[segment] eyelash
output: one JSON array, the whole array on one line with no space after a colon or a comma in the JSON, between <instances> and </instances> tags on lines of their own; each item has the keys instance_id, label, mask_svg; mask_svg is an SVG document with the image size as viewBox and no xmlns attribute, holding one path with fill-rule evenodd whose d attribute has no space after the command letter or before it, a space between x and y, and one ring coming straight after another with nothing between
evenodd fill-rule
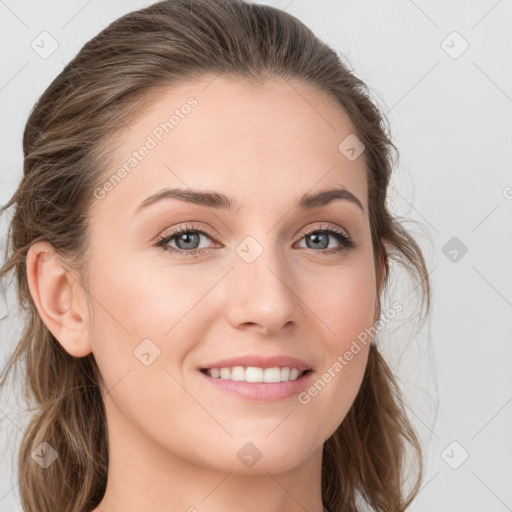
<instances>
[{"instance_id":1,"label":"eyelash","mask_svg":"<svg viewBox=\"0 0 512 512\"><path fill-rule=\"evenodd\" d=\"M185 233L193 233L202 235L206 235L210 239L214 240L213 236L207 232L199 229L193 225L188 225L174 229L169 233L158 239L155 245L165 251L187 257L200 257L207 249L198 249L188 251L174 248L167 245L168 243L179 235ZM338 248L321 250L307 249L311 252L327 255L344 252L356 247L356 244L349 235L332 225L328 225L322 228L311 228L304 233L301 239L313 233L321 232L333 235L341 244ZM326 229L328 227L331 229Z\"/></svg>"}]
</instances>

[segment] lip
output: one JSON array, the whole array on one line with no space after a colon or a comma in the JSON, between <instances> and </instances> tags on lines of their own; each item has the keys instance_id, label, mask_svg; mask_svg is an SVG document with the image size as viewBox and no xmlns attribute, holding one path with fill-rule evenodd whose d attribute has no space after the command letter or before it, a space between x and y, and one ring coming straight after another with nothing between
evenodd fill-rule
<instances>
[{"instance_id":1,"label":"lip","mask_svg":"<svg viewBox=\"0 0 512 512\"><path fill-rule=\"evenodd\" d=\"M229 367L239 366L250 367L270 368L277 367L285 367L296 368L300 371L311 370L313 369L311 365L304 361L291 356L283 355L278 355L269 357L265 357L257 355L247 355L245 356L220 360L200 368L201 369L205 369Z\"/></svg>"},{"instance_id":2,"label":"lip","mask_svg":"<svg viewBox=\"0 0 512 512\"><path fill-rule=\"evenodd\" d=\"M302 391L309 386L314 372L310 370L296 380L276 383L250 383L243 381L234 381L227 379L214 378L209 376L205 373L198 371L199 375L218 390L225 392L237 397L259 402L273 402L286 399L297 395Z\"/></svg>"}]
</instances>

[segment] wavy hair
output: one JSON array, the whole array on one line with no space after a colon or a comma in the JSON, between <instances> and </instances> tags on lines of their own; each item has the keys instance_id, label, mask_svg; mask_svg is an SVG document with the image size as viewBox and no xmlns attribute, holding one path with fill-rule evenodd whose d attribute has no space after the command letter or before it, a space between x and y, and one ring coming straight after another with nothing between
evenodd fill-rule
<instances>
[{"instance_id":1,"label":"wavy hair","mask_svg":"<svg viewBox=\"0 0 512 512\"><path fill-rule=\"evenodd\" d=\"M35 404L18 451L19 490L23 509L28 512L88 512L97 506L105 493L108 468L108 448L105 412L100 388L99 371L92 354L76 359L64 350L40 318L27 284L26 256L31 244L42 239L51 243L62 260L78 269L85 289L87 284L88 212L94 198L92 191L103 183L109 169L104 157L109 142L123 124L133 121L160 92L176 84L190 81L209 73L263 82L274 77L301 81L327 93L348 115L358 138L364 143L370 225L377 281L385 283L378 292L378 311L388 282L391 257L421 282L421 305L430 310L430 282L422 252L414 238L388 210L385 200L397 150L390 139L387 120L373 100L365 83L356 77L333 49L318 39L300 20L277 8L238 0L166 0L120 17L87 42L38 99L28 118L23 135L24 166L21 182L2 212L14 206L0 279L13 272L24 330L1 375L0 386L4 388L7 376L17 366L23 365L25 397ZM419 440L407 416L398 383L375 343L371 343L362 385L344 421L324 444L322 466L322 500L332 512L356 512L360 498L378 512L404 512L418 492L422 477L422 452ZM42 472L30 457L33 450L44 440L60 454L57 462ZM405 487L407 451L412 448L417 477L409 491ZM393 248L392 254L385 251L384 240Z\"/></svg>"}]
</instances>

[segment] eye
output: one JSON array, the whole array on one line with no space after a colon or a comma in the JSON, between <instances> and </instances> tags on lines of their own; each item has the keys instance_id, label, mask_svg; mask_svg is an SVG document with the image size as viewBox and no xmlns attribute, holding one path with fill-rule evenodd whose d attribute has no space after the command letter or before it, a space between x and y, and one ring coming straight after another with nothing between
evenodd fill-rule
<instances>
[{"instance_id":1,"label":"eye","mask_svg":"<svg viewBox=\"0 0 512 512\"><path fill-rule=\"evenodd\" d=\"M316 227L311 229L306 232L303 238L307 241L306 244L308 249L320 249L321 251L314 250L313 252L320 252L327 255L342 252L354 248L356 245L350 235L334 225L327 225L320 228ZM339 246L329 247L329 238L333 238L338 241Z\"/></svg>"},{"instance_id":2,"label":"eye","mask_svg":"<svg viewBox=\"0 0 512 512\"><path fill-rule=\"evenodd\" d=\"M179 227L157 241L156 245L166 251L187 256L200 256L204 251L204 247L202 250L196 245L200 243L201 237L211 238L209 234L204 231L198 229L192 225ZM175 241L177 247L173 247L168 244L173 241Z\"/></svg>"},{"instance_id":3,"label":"eye","mask_svg":"<svg viewBox=\"0 0 512 512\"><path fill-rule=\"evenodd\" d=\"M155 245L166 251L182 256L192 256L197 257L202 255L208 248L208 246L200 248L200 243L202 237L212 240L214 238L210 234L192 225L177 227L169 233L160 238ZM357 246L348 233L333 225L328 224L313 228L307 231L300 240L307 239L307 248L312 252L326 255L343 252ZM330 247L329 238L336 240L339 246ZM171 242L175 243L176 247L169 245Z\"/></svg>"}]
</instances>

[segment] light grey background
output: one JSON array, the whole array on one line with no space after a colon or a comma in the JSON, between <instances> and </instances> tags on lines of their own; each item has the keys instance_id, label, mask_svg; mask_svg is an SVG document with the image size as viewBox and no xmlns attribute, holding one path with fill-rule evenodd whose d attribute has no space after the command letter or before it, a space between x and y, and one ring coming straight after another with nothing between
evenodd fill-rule
<instances>
[{"instance_id":1,"label":"light grey background","mask_svg":"<svg viewBox=\"0 0 512 512\"><path fill-rule=\"evenodd\" d=\"M418 237L425 254L433 285L434 306L430 322L415 332L407 318L399 318L380 333L381 347L399 376L412 421L420 434L427 458L423 488L410 510L414 512L512 512L512 324L512 139L512 1L397 1L277 0L269 3L298 17L321 38L345 56L359 76L365 80L390 122L393 136L402 156L390 190L394 213L412 221L406 224ZM0 40L1 62L0 89L0 201L4 205L21 179L23 127L34 102L81 46L114 19L130 11L154 2L129 0L60 0L0 0ZM14 395L3 395L0 404L0 487L0 511L21 511L14 467L17 444L26 419L19 414ZM0 365L12 350L20 327L14 312L0 324ZM46 31L59 43L55 52L43 59L30 45L41 44L41 32ZM401 276L392 293L406 303L412 296ZM15 310L14 296L10 295L0 314ZM3 216L0 226L3 246L7 214Z\"/></svg>"}]
</instances>

